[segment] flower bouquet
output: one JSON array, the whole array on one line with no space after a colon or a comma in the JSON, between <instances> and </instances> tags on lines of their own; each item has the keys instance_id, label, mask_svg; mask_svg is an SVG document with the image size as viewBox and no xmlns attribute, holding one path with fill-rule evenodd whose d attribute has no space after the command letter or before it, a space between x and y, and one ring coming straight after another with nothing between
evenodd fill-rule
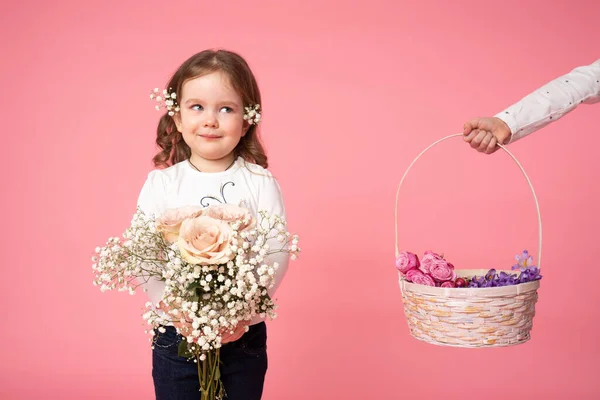
<instances>
[{"instance_id":1,"label":"flower bouquet","mask_svg":"<svg viewBox=\"0 0 600 400\"><path fill-rule=\"evenodd\" d=\"M294 260L299 252L298 237L286 231L286 223L281 217L260 211L258 220L245 208L232 205L220 204L207 207L186 207L168 210L158 218L151 217L138 209L122 238L110 237L105 246L97 248L93 258L94 282L103 291L110 290L127 291L132 294L152 278L165 281L164 295L158 304L147 303L143 317L153 329L148 330L152 336L165 332L164 325L173 325L186 340L180 343L179 354L197 363L202 399L223 399L224 392L219 373L219 358L222 336L226 332L232 333L239 324L246 324L256 316L275 318L276 305L270 297L268 290L273 287L279 264L269 261L269 255L282 252L289 253Z\"/></svg>"}]
</instances>

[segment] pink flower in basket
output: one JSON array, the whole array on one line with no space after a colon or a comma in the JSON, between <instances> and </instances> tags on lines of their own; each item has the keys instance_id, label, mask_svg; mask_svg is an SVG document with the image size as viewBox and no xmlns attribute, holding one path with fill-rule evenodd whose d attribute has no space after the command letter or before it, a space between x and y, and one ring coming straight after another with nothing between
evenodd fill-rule
<instances>
[{"instance_id":1,"label":"pink flower in basket","mask_svg":"<svg viewBox=\"0 0 600 400\"><path fill-rule=\"evenodd\" d=\"M421 260L421 270L425 273L430 273L430 269L433 263L437 261L444 260L443 257L431 251L425 251L424 255Z\"/></svg>"},{"instance_id":2,"label":"pink flower in basket","mask_svg":"<svg viewBox=\"0 0 600 400\"><path fill-rule=\"evenodd\" d=\"M456 288L457 286L455 282L451 281L446 281L441 284L440 287L447 288Z\"/></svg>"},{"instance_id":3,"label":"pink flower in basket","mask_svg":"<svg viewBox=\"0 0 600 400\"><path fill-rule=\"evenodd\" d=\"M396 260L396 267L401 273L406 274L409 270L413 269L418 268L420 264L418 258L415 254L408 252L403 252L399 254Z\"/></svg>"},{"instance_id":4,"label":"pink flower in basket","mask_svg":"<svg viewBox=\"0 0 600 400\"><path fill-rule=\"evenodd\" d=\"M457 277L456 273L452 264L443 259L439 259L432 262L429 268L429 273L435 281L440 282L454 281Z\"/></svg>"},{"instance_id":5,"label":"pink flower in basket","mask_svg":"<svg viewBox=\"0 0 600 400\"><path fill-rule=\"evenodd\" d=\"M406 279L410 282L417 284L420 284L430 286L435 286L435 283L432 277L424 273L420 270L415 268L410 270L406 274Z\"/></svg>"}]
</instances>

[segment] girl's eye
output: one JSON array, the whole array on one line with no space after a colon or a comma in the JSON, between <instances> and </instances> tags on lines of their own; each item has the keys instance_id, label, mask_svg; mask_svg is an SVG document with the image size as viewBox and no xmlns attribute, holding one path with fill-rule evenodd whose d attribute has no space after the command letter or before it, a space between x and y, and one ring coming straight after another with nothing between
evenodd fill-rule
<instances>
[{"instance_id":1,"label":"girl's eye","mask_svg":"<svg viewBox=\"0 0 600 400\"><path fill-rule=\"evenodd\" d=\"M233 109L230 107L224 106L226 107L222 107L220 111L222 112L229 113L233 112Z\"/></svg>"},{"instance_id":2,"label":"girl's eye","mask_svg":"<svg viewBox=\"0 0 600 400\"><path fill-rule=\"evenodd\" d=\"M203 107L201 105L197 104L194 105L190 108L195 111L199 111L203 109Z\"/></svg>"}]
</instances>

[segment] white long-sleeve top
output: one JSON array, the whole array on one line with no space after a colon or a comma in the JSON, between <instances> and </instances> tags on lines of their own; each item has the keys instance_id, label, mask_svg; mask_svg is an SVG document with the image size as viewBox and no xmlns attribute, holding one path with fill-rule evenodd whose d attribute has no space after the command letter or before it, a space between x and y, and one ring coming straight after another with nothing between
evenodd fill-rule
<instances>
[{"instance_id":1,"label":"white long-sleeve top","mask_svg":"<svg viewBox=\"0 0 600 400\"><path fill-rule=\"evenodd\" d=\"M235 162L229 170L213 173L200 172L193 168L187 160L162 170L154 170L149 173L138 199L138 206L145 214L158 216L168 209L196 205L206 207L212 204L222 203L238 205L242 202L257 218L259 211L266 211L272 215L278 215L285 219L285 208L279 184L269 171L256 164L247 162L240 157ZM275 276L275 286L268 291L272 298L287 271L289 260L289 254L283 252L269 255L266 259L268 263L276 262L280 265ZM161 300L165 287L165 282L157 279L151 279L144 286L152 303L156 304ZM271 248L281 247L281 243L275 239L275 243L270 243ZM262 320L258 317L250 323L257 323Z\"/></svg>"},{"instance_id":2,"label":"white long-sleeve top","mask_svg":"<svg viewBox=\"0 0 600 400\"><path fill-rule=\"evenodd\" d=\"M561 118L581 104L591 104L600 102L600 59L589 65L577 67L570 72L546 84L495 116L506 122L511 130L511 143L520 139Z\"/></svg>"}]
</instances>

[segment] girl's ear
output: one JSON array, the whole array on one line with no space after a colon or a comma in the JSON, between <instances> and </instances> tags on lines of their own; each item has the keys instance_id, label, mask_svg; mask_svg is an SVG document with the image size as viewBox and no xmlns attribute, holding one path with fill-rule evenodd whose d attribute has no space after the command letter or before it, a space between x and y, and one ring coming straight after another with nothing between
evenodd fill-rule
<instances>
[{"instance_id":1,"label":"girl's ear","mask_svg":"<svg viewBox=\"0 0 600 400\"><path fill-rule=\"evenodd\" d=\"M244 121L242 131L242 135L240 136L244 137L249 129L250 128L250 124L245 120Z\"/></svg>"},{"instance_id":2,"label":"girl's ear","mask_svg":"<svg viewBox=\"0 0 600 400\"><path fill-rule=\"evenodd\" d=\"M180 112L178 112L173 115L172 117L173 121L174 121L177 128L178 132L182 133L182 129L181 118Z\"/></svg>"}]
</instances>

